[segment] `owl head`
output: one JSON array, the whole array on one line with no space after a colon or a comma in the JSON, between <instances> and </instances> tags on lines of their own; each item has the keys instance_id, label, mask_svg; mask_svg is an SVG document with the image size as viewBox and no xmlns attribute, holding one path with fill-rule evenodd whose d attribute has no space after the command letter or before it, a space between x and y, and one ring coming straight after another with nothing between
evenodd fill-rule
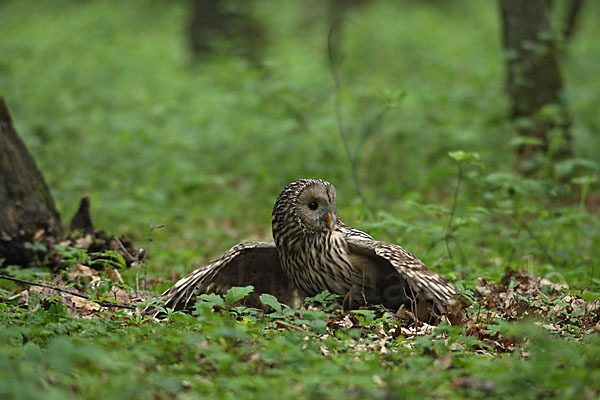
<instances>
[{"instance_id":1,"label":"owl head","mask_svg":"<svg viewBox=\"0 0 600 400\"><path fill-rule=\"evenodd\" d=\"M272 215L272 222L273 234L276 244L287 232L310 234L316 234L334 230L337 222L337 215L335 202L336 192L334 186L329 182L318 179L302 179L291 183L283 189L276 200Z\"/></svg>"}]
</instances>

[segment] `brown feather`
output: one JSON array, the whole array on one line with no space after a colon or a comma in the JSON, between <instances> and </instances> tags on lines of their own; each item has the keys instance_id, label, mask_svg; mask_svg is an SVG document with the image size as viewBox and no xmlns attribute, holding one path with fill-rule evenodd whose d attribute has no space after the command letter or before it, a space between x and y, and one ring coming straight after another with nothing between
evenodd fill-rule
<instances>
[{"instance_id":1,"label":"brown feather","mask_svg":"<svg viewBox=\"0 0 600 400\"><path fill-rule=\"evenodd\" d=\"M305 296L290 282L280 265L278 252L274 243L260 242L247 242L238 244L203 266L195 270L177 282L159 297L165 302L165 307L177 310L192 310L196 301L196 297L203 293L212 293L224 295L230 287L253 285L254 292L242 300L241 304L250 307L262 308L263 306L259 299L260 294L267 293L277 297L280 302L297 307Z\"/></svg>"}]
</instances>

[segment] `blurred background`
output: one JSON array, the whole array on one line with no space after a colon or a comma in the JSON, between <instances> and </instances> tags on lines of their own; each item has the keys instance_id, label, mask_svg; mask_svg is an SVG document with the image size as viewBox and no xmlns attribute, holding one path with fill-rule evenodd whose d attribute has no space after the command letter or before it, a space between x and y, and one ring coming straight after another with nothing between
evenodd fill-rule
<instances>
[{"instance_id":1,"label":"blurred background","mask_svg":"<svg viewBox=\"0 0 600 400\"><path fill-rule=\"evenodd\" d=\"M241 240L270 240L270 214L276 196L287 183L303 177L323 178L335 184L338 192L338 212L345 222L368 231L379 239L400 243L452 280L473 280L478 276L498 277L509 267L535 268L537 273L559 274L573 284L598 289L600 234L597 211L600 112L600 3L564 0L548 2L547 47L533 40L525 50L543 56L543 65L554 67L550 105L531 110L519 106L518 78L507 73L520 52L510 49L511 1L427 0L184 1L132 0L126 2L58 0L0 0L0 96L4 96L18 130L46 178L64 222L75 212L81 194L90 193L95 225L113 233L128 235L139 246L145 246L150 222L166 228L153 234L151 274L161 275L166 269L182 274ZM537 87L550 87L544 80Z\"/></svg>"}]
</instances>

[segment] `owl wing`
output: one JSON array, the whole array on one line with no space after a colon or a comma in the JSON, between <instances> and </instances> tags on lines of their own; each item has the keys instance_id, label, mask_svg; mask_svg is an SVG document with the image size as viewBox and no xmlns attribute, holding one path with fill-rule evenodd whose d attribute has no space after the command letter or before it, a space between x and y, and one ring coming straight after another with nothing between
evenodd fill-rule
<instances>
[{"instance_id":1,"label":"owl wing","mask_svg":"<svg viewBox=\"0 0 600 400\"><path fill-rule=\"evenodd\" d=\"M360 268L377 274L377 283L383 304L389 307L396 308L403 304L411 307L420 320L427 320L431 317L446 313L450 304L460 296L454 287L435 272L427 268L420 260L398 245L374 240L368 240L355 236L346 236L349 258L353 264L360 263Z\"/></svg>"},{"instance_id":2,"label":"owl wing","mask_svg":"<svg viewBox=\"0 0 600 400\"><path fill-rule=\"evenodd\" d=\"M351 239L355 239L359 240L361 239L374 241L373 237L364 232L357 229L352 228L343 223L339 218L336 223L336 230L342 233L346 240Z\"/></svg>"},{"instance_id":3,"label":"owl wing","mask_svg":"<svg viewBox=\"0 0 600 400\"><path fill-rule=\"evenodd\" d=\"M259 299L259 294L268 293L278 298L280 302L290 305L297 305L304 297L300 291L287 277L280 264L278 251L274 243L264 242L245 242L235 246L216 258L179 280L159 297L164 302L164 306L176 310L188 310L192 309L198 295L205 293L225 294L230 287L252 285L255 291L241 301L244 306L261 308L262 304Z\"/></svg>"}]
</instances>

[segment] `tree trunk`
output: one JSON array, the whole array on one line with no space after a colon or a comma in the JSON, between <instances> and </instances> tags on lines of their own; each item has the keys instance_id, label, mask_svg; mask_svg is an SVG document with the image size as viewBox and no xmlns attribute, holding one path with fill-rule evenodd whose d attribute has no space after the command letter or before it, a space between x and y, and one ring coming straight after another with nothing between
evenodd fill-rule
<instances>
[{"instance_id":1,"label":"tree trunk","mask_svg":"<svg viewBox=\"0 0 600 400\"><path fill-rule=\"evenodd\" d=\"M192 5L193 9L190 27L190 42L193 53L205 53L211 51L211 42L214 37L220 34L231 18L230 16L222 11L219 6L219 0L192 0Z\"/></svg>"},{"instance_id":2,"label":"tree trunk","mask_svg":"<svg viewBox=\"0 0 600 400\"><path fill-rule=\"evenodd\" d=\"M564 155L568 153L568 119L565 109L561 103L563 84L550 22L550 5L548 0L499 0L502 18L503 42L506 53L507 78L506 87L511 103L511 117L519 122L515 127L519 137L528 137L532 139L518 141L515 150L522 161L530 159L537 148L546 153L550 151L551 155ZM529 166L529 169L538 169L539 165ZM551 142L549 133L553 133ZM537 141L537 146L532 144Z\"/></svg>"},{"instance_id":3,"label":"tree trunk","mask_svg":"<svg viewBox=\"0 0 600 400\"><path fill-rule=\"evenodd\" d=\"M62 238L62 232L59 214L55 208L53 199L41 173L37 167L35 161L14 129L11 118L3 98L0 97L0 259L5 258L4 265L18 265L25 266L43 256L44 246L48 249L57 241ZM40 243L44 245L27 245L27 243L33 244Z\"/></svg>"},{"instance_id":4,"label":"tree trunk","mask_svg":"<svg viewBox=\"0 0 600 400\"><path fill-rule=\"evenodd\" d=\"M215 51L215 44L221 39L227 39L233 47L225 51L243 57L256 65L260 64L261 53L266 41L265 35L262 28L258 22L252 18L251 13L253 3L249 0L242 2L231 2L220 0L191 0L192 5L191 20L189 27L189 36L192 52L197 56Z\"/></svg>"}]
</instances>

